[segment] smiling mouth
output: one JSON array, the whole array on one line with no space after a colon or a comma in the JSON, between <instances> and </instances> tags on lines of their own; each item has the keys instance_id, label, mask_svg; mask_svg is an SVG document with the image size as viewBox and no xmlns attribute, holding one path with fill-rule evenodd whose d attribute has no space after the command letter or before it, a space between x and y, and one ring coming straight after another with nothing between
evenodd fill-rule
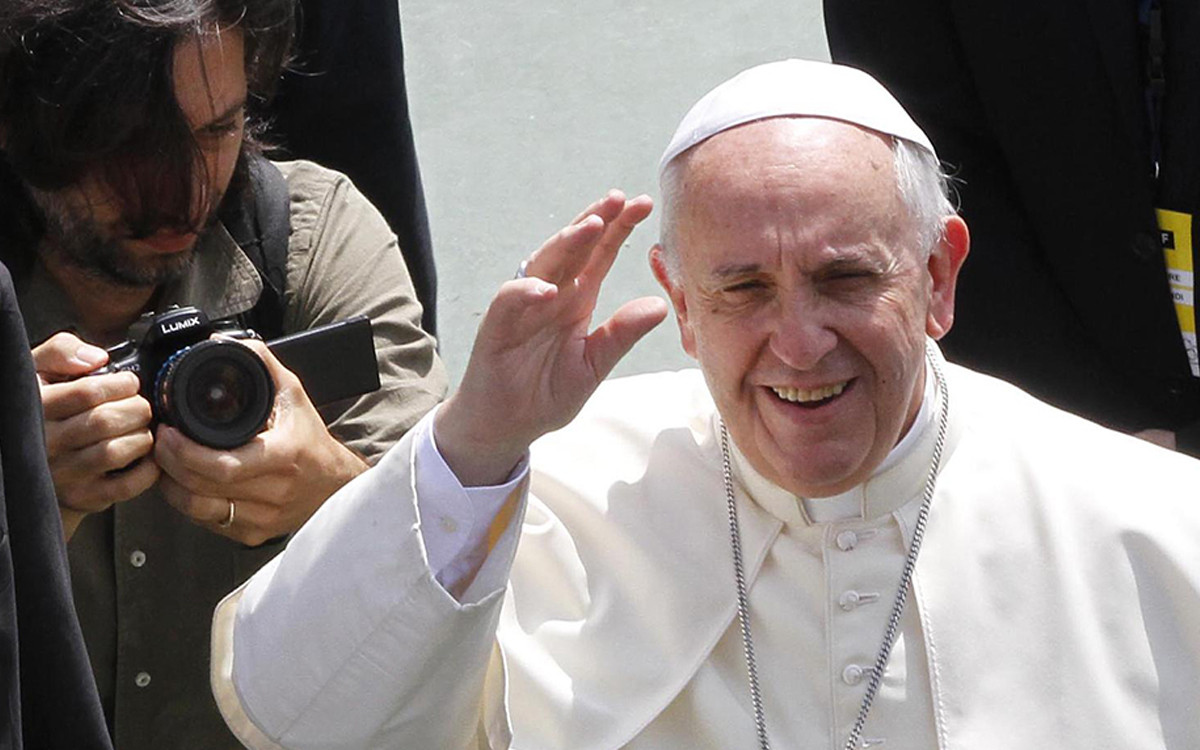
<instances>
[{"instance_id":1,"label":"smiling mouth","mask_svg":"<svg viewBox=\"0 0 1200 750\"><path fill-rule=\"evenodd\" d=\"M851 380L813 389L804 389L789 387L774 387L770 388L780 399L807 408L815 408L830 402L843 393L850 384Z\"/></svg>"}]
</instances>

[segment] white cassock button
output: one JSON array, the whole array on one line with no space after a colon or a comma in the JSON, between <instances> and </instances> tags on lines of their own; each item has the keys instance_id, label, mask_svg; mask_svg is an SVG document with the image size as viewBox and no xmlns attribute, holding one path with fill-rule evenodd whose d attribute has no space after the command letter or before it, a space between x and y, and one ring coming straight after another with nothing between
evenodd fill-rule
<instances>
[{"instance_id":1,"label":"white cassock button","mask_svg":"<svg viewBox=\"0 0 1200 750\"><path fill-rule=\"evenodd\" d=\"M440 520L441 529L446 533L451 534L455 533L458 529L458 524L454 519L443 515Z\"/></svg>"},{"instance_id":2,"label":"white cassock button","mask_svg":"<svg viewBox=\"0 0 1200 750\"><path fill-rule=\"evenodd\" d=\"M853 590L848 590L839 597L838 602L841 609L848 612L853 610L860 605L867 604L875 601L879 598L879 594L874 592L860 592Z\"/></svg>"},{"instance_id":3,"label":"white cassock button","mask_svg":"<svg viewBox=\"0 0 1200 750\"><path fill-rule=\"evenodd\" d=\"M842 673L842 678L844 683L851 686L857 686L862 680L866 671L861 666L854 664L846 666Z\"/></svg>"},{"instance_id":4,"label":"white cassock button","mask_svg":"<svg viewBox=\"0 0 1200 750\"><path fill-rule=\"evenodd\" d=\"M849 551L854 549L857 545L859 540L858 535L853 531L849 530L845 530L837 534L835 541L838 548L843 551Z\"/></svg>"},{"instance_id":5,"label":"white cassock button","mask_svg":"<svg viewBox=\"0 0 1200 750\"><path fill-rule=\"evenodd\" d=\"M145 688L151 683L151 676L146 672L139 672L135 678L135 684L140 688Z\"/></svg>"},{"instance_id":6,"label":"white cassock button","mask_svg":"<svg viewBox=\"0 0 1200 750\"><path fill-rule=\"evenodd\" d=\"M146 562L146 554L141 550L134 550L130 556L130 564L136 568L141 568Z\"/></svg>"}]
</instances>

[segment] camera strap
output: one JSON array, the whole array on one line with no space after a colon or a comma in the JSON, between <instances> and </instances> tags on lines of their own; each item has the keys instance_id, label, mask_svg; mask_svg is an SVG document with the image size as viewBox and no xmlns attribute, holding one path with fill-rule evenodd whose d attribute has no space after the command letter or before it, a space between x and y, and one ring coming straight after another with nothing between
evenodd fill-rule
<instances>
[{"instance_id":1,"label":"camera strap","mask_svg":"<svg viewBox=\"0 0 1200 750\"><path fill-rule=\"evenodd\" d=\"M230 234L254 265L262 281L262 293L253 307L240 316L242 325L253 330L267 341L283 336L287 261L290 230L290 194L286 180L276 166L260 154L246 154L249 187L243 200L230 202L220 217Z\"/></svg>"}]
</instances>

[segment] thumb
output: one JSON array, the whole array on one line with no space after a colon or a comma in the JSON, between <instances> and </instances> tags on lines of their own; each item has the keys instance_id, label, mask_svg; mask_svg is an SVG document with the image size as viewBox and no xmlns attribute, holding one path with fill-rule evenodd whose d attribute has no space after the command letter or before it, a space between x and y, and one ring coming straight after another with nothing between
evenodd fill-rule
<instances>
[{"instance_id":1,"label":"thumb","mask_svg":"<svg viewBox=\"0 0 1200 750\"><path fill-rule=\"evenodd\" d=\"M624 304L606 321L588 336L586 355L598 380L605 378L619 360L644 336L665 319L668 309L665 301L657 297L646 297L633 300Z\"/></svg>"},{"instance_id":2,"label":"thumb","mask_svg":"<svg viewBox=\"0 0 1200 750\"><path fill-rule=\"evenodd\" d=\"M54 382L81 376L92 371L108 362L108 352L102 348L86 343L72 333L60 332L36 347L31 352L36 371L47 382Z\"/></svg>"}]
</instances>

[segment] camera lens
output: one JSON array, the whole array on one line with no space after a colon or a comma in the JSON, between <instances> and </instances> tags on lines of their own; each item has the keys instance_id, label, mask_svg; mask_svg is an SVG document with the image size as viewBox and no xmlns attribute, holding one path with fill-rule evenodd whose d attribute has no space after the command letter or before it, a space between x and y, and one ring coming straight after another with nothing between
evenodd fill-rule
<instances>
[{"instance_id":1,"label":"camera lens","mask_svg":"<svg viewBox=\"0 0 1200 750\"><path fill-rule=\"evenodd\" d=\"M207 340L178 351L162 366L156 380L155 398L160 420L173 426L198 443L221 449L237 447L247 442L264 427L270 415L275 395L274 386L264 363L251 349L232 341Z\"/></svg>"},{"instance_id":2,"label":"camera lens","mask_svg":"<svg viewBox=\"0 0 1200 750\"><path fill-rule=\"evenodd\" d=\"M206 422L214 426L226 426L234 423L247 407L253 386L245 371L226 361L209 361L202 364L190 381L187 396L189 403L195 405L197 415Z\"/></svg>"}]
</instances>

